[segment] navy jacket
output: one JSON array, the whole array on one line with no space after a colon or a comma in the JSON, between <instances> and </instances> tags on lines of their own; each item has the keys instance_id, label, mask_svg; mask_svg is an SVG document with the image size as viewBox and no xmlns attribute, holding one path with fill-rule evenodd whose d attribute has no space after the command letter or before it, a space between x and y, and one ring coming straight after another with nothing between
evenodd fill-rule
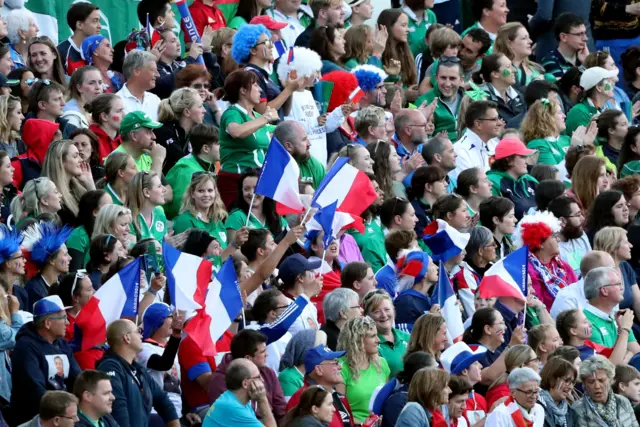
<instances>
[{"instance_id":1,"label":"navy jacket","mask_svg":"<svg viewBox=\"0 0 640 427\"><path fill-rule=\"evenodd\" d=\"M25 288L27 292L28 298L28 304L27 311L32 312L33 310L33 305L38 301L45 297L49 296L49 288L40 274L37 274L25 284Z\"/></svg>"},{"instance_id":2,"label":"navy jacket","mask_svg":"<svg viewBox=\"0 0 640 427\"><path fill-rule=\"evenodd\" d=\"M57 339L52 345L36 332L34 322L26 323L16 335L16 343L12 356L12 383L11 406L15 417L14 421L18 424L28 421L38 414L39 403L42 396L49 390L60 390L71 391L75 380L81 371L73 355L69 345L63 338ZM64 375L59 375L60 369Z\"/></svg>"},{"instance_id":3,"label":"navy jacket","mask_svg":"<svg viewBox=\"0 0 640 427\"><path fill-rule=\"evenodd\" d=\"M78 414L79 422L75 423L75 427L95 427L95 425L92 421L87 418L85 414L84 414L78 410ZM118 423L115 420L112 415L105 415L99 419L101 427L119 427Z\"/></svg>"},{"instance_id":4,"label":"navy jacket","mask_svg":"<svg viewBox=\"0 0 640 427\"><path fill-rule=\"evenodd\" d=\"M115 399L113 406L112 415L120 427L129 427L148 426L152 406L165 422L179 419L174 407L167 394L149 375L146 368L135 361L131 364L109 349L97 365L97 370L105 372L111 377L111 382Z\"/></svg>"},{"instance_id":5,"label":"navy jacket","mask_svg":"<svg viewBox=\"0 0 640 427\"><path fill-rule=\"evenodd\" d=\"M394 301L396 316L395 320L397 324L414 324L417 319L431 309L432 303L429 297L413 289L407 289L399 294Z\"/></svg>"}]
</instances>

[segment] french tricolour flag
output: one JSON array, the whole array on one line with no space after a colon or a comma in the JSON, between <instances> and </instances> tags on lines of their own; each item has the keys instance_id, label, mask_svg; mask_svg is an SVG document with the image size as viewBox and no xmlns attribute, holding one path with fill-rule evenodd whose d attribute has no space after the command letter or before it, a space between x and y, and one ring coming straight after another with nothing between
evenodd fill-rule
<instances>
[{"instance_id":1,"label":"french tricolour flag","mask_svg":"<svg viewBox=\"0 0 640 427\"><path fill-rule=\"evenodd\" d=\"M276 51L276 59L280 57L285 54L286 50L286 46L284 42L285 41L279 40L274 43L274 47ZM289 60L288 63L290 62Z\"/></svg>"},{"instance_id":2,"label":"french tricolour flag","mask_svg":"<svg viewBox=\"0 0 640 427\"><path fill-rule=\"evenodd\" d=\"M480 283L477 292L480 292L480 298L505 297L513 297L525 301L528 288L527 274L528 252L528 246L524 246L501 259L486 271L484 276Z\"/></svg>"},{"instance_id":3,"label":"french tricolour flag","mask_svg":"<svg viewBox=\"0 0 640 427\"><path fill-rule=\"evenodd\" d=\"M339 231L350 228L354 228L364 234L364 224L361 217L348 214L336 211L337 205L337 201L332 204L318 210L314 217L305 224L308 231L316 230L324 232L324 247L327 248L336 237Z\"/></svg>"},{"instance_id":4,"label":"french tricolour flag","mask_svg":"<svg viewBox=\"0 0 640 427\"><path fill-rule=\"evenodd\" d=\"M277 202L277 212L281 215L301 213L304 209L299 194L299 189L298 184L300 172L297 163L275 137L273 137L266 154L259 178L256 186L255 193L272 199Z\"/></svg>"},{"instance_id":5,"label":"french tricolour flag","mask_svg":"<svg viewBox=\"0 0 640 427\"><path fill-rule=\"evenodd\" d=\"M114 321L124 317L135 318L138 313L138 299L140 284L141 258L137 258L121 270L100 287L78 314L74 326L74 340L73 347L75 352L89 349L105 342L107 326Z\"/></svg>"},{"instance_id":6,"label":"french tricolour flag","mask_svg":"<svg viewBox=\"0 0 640 427\"><path fill-rule=\"evenodd\" d=\"M368 176L363 172L348 164L349 159L340 157L336 161L331 169L327 173L318 187L311 202L312 206L319 208L323 208L337 201L336 211L347 213L358 216L376 200L377 194Z\"/></svg>"},{"instance_id":7,"label":"french tricolour flag","mask_svg":"<svg viewBox=\"0 0 640 427\"><path fill-rule=\"evenodd\" d=\"M167 288L170 295L171 303L179 310L183 310L189 313L195 310L202 308L205 298L207 287L211 279L213 266L211 262L197 256L181 252L167 243L163 241L163 255L165 266L165 274L167 278Z\"/></svg>"},{"instance_id":8,"label":"french tricolour flag","mask_svg":"<svg viewBox=\"0 0 640 427\"><path fill-rule=\"evenodd\" d=\"M446 261L459 254L465 249L470 237L469 233L461 233L443 220L437 219L429 224L424 230L424 235L423 240L432 252L432 258L436 261Z\"/></svg>"},{"instance_id":9,"label":"french tricolour flag","mask_svg":"<svg viewBox=\"0 0 640 427\"><path fill-rule=\"evenodd\" d=\"M204 308L198 310L196 315L187 323L185 330L199 346L205 355L213 357L216 353L215 343L229 327L241 311L243 304L238 285L238 281L231 257L229 257L208 287L204 304Z\"/></svg>"},{"instance_id":10,"label":"french tricolour flag","mask_svg":"<svg viewBox=\"0 0 640 427\"><path fill-rule=\"evenodd\" d=\"M349 99L352 103L357 104L362 98L365 94L365 92L358 85L352 92L349 96Z\"/></svg>"},{"instance_id":11,"label":"french tricolour flag","mask_svg":"<svg viewBox=\"0 0 640 427\"><path fill-rule=\"evenodd\" d=\"M447 337L450 343L454 343L460 341L464 332L464 328L462 319L462 315L447 271L444 266L444 261L441 261L439 268L439 278L437 287L434 291L434 298L440 306L441 315L445 320L447 327Z\"/></svg>"}]
</instances>

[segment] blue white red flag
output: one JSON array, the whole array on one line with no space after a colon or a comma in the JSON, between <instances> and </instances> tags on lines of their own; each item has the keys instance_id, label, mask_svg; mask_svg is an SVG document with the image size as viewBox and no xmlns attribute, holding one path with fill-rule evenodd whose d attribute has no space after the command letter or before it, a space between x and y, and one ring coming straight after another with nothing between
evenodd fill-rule
<instances>
[{"instance_id":1,"label":"blue white red flag","mask_svg":"<svg viewBox=\"0 0 640 427\"><path fill-rule=\"evenodd\" d=\"M207 286L211 280L213 267L211 262L200 257L194 255L183 253L178 250L167 243L163 241L163 255L165 266L165 274L167 278L167 289L169 292L171 304L175 306L177 310L183 310L189 313L201 308L204 302Z\"/></svg>"},{"instance_id":2,"label":"blue white red flag","mask_svg":"<svg viewBox=\"0 0 640 427\"><path fill-rule=\"evenodd\" d=\"M447 337L450 343L455 343L461 340L464 332L464 328L462 318L462 314L447 271L444 266L444 262L441 260L439 268L439 276L437 288L435 290L431 301L436 302L440 305L441 316L445 319L447 327Z\"/></svg>"},{"instance_id":3,"label":"blue white red flag","mask_svg":"<svg viewBox=\"0 0 640 427\"><path fill-rule=\"evenodd\" d=\"M528 293L527 267L528 261L528 246L524 246L501 259L486 271L477 290L480 294L480 298L506 297L513 297L525 301Z\"/></svg>"}]
</instances>

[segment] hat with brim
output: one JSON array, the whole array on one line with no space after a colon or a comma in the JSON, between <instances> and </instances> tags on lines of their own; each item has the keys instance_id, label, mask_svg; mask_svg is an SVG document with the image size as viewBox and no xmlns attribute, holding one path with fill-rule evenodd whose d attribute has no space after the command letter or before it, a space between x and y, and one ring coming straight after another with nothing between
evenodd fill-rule
<instances>
[{"instance_id":1,"label":"hat with brim","mask_svg":"<svg viewBox=\"0 0 640 427\"><path fill-rule=\"evenodd\" d=\"M524 143L518 139L514 138L505 138L500 141L497 145L495 149L495 159L497 160L506 158L514 155L525 156L529 156L535 154L536 150L528 149Z\"/></svg>"},{"instance_id":2,"label":"hat with brim","mask_svg":"<svg viewBox=\"0 0 640 427\"><path fill-rule=\"evenodd\" d=\"M36 302L33 306L33 314L35 318L48 315L60 312L66 312L66 310L72 308L71 306L64 306L64 305L61 299L58 295L52 295L43 298Z\"/></svg>"},{"instance_id":3,"label":"hat with brim","mask_svg":"<svg viewBox=\"0 0 640 427\"><path fill-rule=\"evenodd\" d=\"M249 24L254 25L263 24L269 31L280 30L284 28L289 24L274 20L274 19L267 15L260 15L252 18Z\"/></svg>"},{"instance_id":4,"label":"hat with brim","mask_svg":"<svg viewBox=\"0 0 640 427\"><path fill-rule=\"evenodd\" d=\"M297 277L307 271L312 271L320 268L323 260L311 261L300 254L295 254L289 256L281 263L278 276L285 284L293 283Z\"/></svg>"},{"instance_id":5,"label":"hat with brim","mask_svg":"<svg viewBox=\"0 0 640 427\"><path fill-rule=\"evenodd\" d=\"M14 79L8 79L8 77L1 73L0 74L0 87L11 87L16 86L20 84L20 80Z\"/></svg>"},{"instance_id":6,"label":"hat with brim","mask_svg":"<svg viewBox=\"0 0 640 427\"><path fill-rule=\"evenodd\" d=\"M143 314L143 338L146 339L150 338L163 324L167 318L173 316L175 308L165 303L157 302L149 305Z\"/></svg>"},{"instance_id":7,"label":"hat with brim","mask_svg":"<svg viewBox=\"0 0 640 427\"><path fill-rule=\"evenodd\" d=\"M586 91L591 89L599 84L602 80L610 78L617 76L619 72L618 69L612 70L608 70L601 67L592 67L585 70L582 75L580 79L580 86Z\"/></svg>"},{"instance_id":8,"label":"hat with brim","mask_svg":"<svg viewBox=\"0 0 640 427\"><path fill-rule=\"evenodd\" d=\"M305 368L305 372L310 373L317 366L321 364L324 361L337 359L345 355L347 351L333 351L324 345L319 345L319 346L309 349L306 353L304 358Z\"/></svg>"},{"instance_id":9,"label":"hat with brim","mask_svg":"<svg viewBox=\"0 0 640 427\"><path fill-rule=\"evenodd\" d=\"M163 126L162 123L157 122L153 120L145 113L141 111L135 111L129 113L125 115L121 122L120 129L120 133L123 134L136 130L143 128L153 129L157 129Z\"/></svg>"},{"instance_id":10,"label":"hat with brim","mask_svg":"<svg viewBox=\"0 0 640 427\"><path fill-rule=\"evenodd\" d=\"M348 0L347 3L349 7L354 7L359 5L365 2L367 0L354 0L350 2Z\"/></svg>"},{"instance_id":11,"label":"hat with brim","mask_svg":"<svg viewBox=\"0 0 640 427\"><path fill-rule=\"evenodd\" d=\"M440 359L443 367L450 374L458 375L463 371L468 368L474 363L478 361L484 357L487 350L487 348L479 344L475 349L470 348L465 342L457 342L443 352Z\"/></svg>"}]
</instances>

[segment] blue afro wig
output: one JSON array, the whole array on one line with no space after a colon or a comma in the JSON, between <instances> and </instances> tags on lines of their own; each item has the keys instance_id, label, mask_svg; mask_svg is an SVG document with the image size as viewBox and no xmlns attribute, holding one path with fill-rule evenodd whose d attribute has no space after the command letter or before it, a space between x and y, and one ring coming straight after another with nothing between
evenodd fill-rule
<instances>
[{"instance_id":1,"label":"blue afro wig","mask_svg":"<svg viewBox=\"0 0 640 427\"><path fill-rule=\"evenodd\" d=\"M262 34L266 34L269 39L271 39L271 32L262 24L255 25L247 24L240 28L233 37L231 55L236 62L240 64L246 64L249 58L251 49L256 46Z\"/></svg>"},{"instance_id":2,"label":"blue afro wig","mask_svg":"<svg viewBox=\"0 0 640 427\"><path fill-rule=\"evenodd\" d=\"M362 90L366 92L371 92L381 83L387 78L387 74L381 69L377 67L370 65L365 64L355 67L351 72L356 76L359 85Z\"/></svg>"},{"instance_id":3,"label":"blue afro wig","mask_svg":"<svg viewBox=\"0 0 640 427\"><path fill-rule=\"evenodd\" d=\"M22 241L22 237L18 231L14 229L12 230L8 228L5 224L0 224L0 264L2 264L9 260L15 254L20 250L20 246Z\"/></svg>"}]
</instances>

